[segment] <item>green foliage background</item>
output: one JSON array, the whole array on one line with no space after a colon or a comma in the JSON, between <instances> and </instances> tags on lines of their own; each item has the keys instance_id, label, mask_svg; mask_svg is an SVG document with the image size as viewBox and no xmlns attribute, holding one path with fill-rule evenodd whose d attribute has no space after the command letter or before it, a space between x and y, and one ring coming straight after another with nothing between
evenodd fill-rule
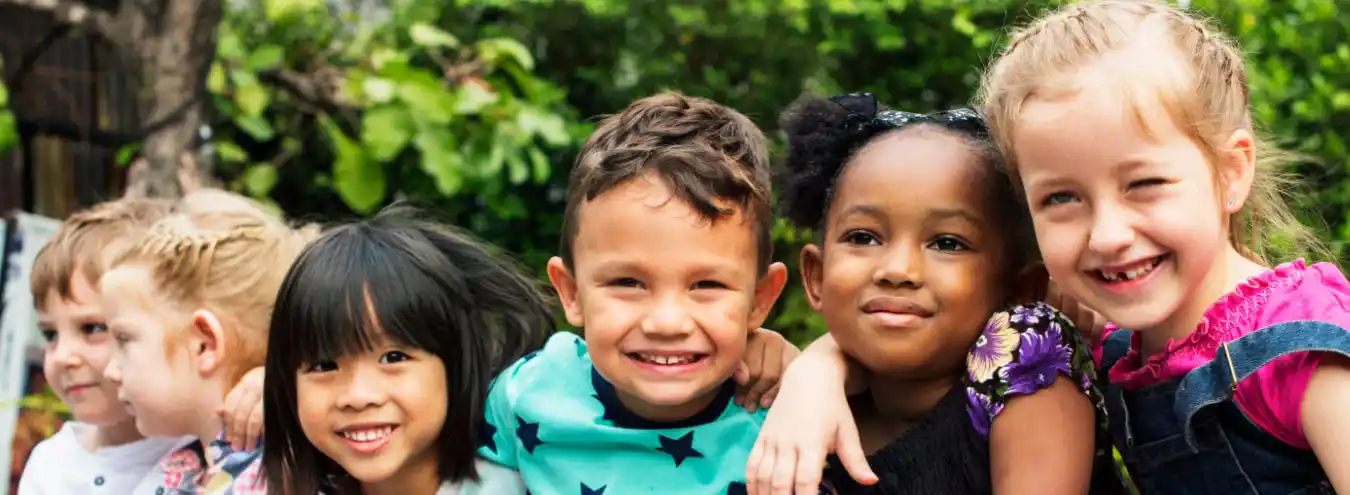
<instances>
[{"instance_id":1,"label":"green foliage background","mask_svg":"<svg viewBox=\"0 0 1350 495\"><path fill-rule=\"evenodd\" d=\"M230 123L215 130L219 173L233 189L269 201L294 217L333 220L368 214L399 196L429 201L455 221L539 270L556 250L566 173L576 150L598 115L619 111L632 100L667 88L709 97L745 112L767 130L775 131L777 112L802 92L870 91L892 107L925 111L965 104L973 94L980 71L1004 39L1007 26L1025 23L1043 9L1061 3L1020 0L689 0L678 2L603 0L399 0L363 15L334 11L324 0L255 0L230 3L220 34L219 58L209 83L215 113ZM1350 18L1339 16L1336 0L1196 0L1192 8L1216 17L1249 53L1254 116L1286 146L1318 160L1297 166L1310 187L1298 190L1298 201L1339 254L1350 235L1350 159L1345 142L1350 114ZM318 107L265 84L268 73L330 71L339 83L343 106ZM795 278L768 324L801 344L822 333L822 324L806 305ZM793 265L805 234L780 224L776 231L778 258ZM0 151L14 142L0 91Z\"/></svg>"}]
</instances>

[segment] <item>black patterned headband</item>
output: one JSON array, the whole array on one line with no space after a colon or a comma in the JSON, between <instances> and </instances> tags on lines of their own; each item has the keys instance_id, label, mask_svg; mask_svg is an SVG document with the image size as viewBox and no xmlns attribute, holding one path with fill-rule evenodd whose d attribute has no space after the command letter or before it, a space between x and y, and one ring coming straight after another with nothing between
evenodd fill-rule
<instances>
[{"instance_id":1,"label":"black patterned headband","mask_svg":"<svg viewBox=\"0 0 1350 495\"><path fill-rule=\"evenodd\" d=\"M964 107L925 114L891 110L881 110L874 95L867 93L851 93L831 97L830 100L848 110L849 114L843 125L868 137L877 133L898 129L914 124L927 123L937 125L981 139L986 139L990 136L987 125L981 114L970 108Z\"/></svg>"}]
</instances>

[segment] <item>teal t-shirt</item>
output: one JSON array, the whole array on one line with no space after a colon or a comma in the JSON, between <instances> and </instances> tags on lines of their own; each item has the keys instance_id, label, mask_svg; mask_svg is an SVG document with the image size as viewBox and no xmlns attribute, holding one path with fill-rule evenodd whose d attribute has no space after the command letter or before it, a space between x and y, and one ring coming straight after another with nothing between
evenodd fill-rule
<instances>
[{"instance_id":1,"label":"teal t-shirt","mask_svg":"<svg viewBox=\"0 0 1350 495\"><path fill-rule=\"evenodd\" d=\"M612 386L594 368L583 339L574 334L560 331L539 352L526 356L503 372L492 384L487 406L481 457L518 470L531 494L620 495L648 493L675 494L745 494L745 466L765 417L764 410L751 414L731 401L734 386L728 381L707 409L686 420L675 423L658 423L639 417L622 407Z\"/></svg>"}]
</instances>

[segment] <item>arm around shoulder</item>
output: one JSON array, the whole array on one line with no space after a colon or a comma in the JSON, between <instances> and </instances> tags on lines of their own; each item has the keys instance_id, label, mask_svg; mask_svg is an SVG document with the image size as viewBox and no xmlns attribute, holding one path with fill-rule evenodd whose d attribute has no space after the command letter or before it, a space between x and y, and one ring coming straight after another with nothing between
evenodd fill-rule
<instances>
[{"instance_id":1,"label":"arm around shoulder","mask_svg":"<svg viewBox=\"0 0 1350 495\"><path fill-rule=\"evenodd\" d=\"M1345 411L1350 410L1350 358L1337 354L1325 354L1308 384L1301 407L1301 421L1305 437L1336 491L1340 493L1350 493L1350 423L1345 422Z\"/></svg>"}]
</instances>

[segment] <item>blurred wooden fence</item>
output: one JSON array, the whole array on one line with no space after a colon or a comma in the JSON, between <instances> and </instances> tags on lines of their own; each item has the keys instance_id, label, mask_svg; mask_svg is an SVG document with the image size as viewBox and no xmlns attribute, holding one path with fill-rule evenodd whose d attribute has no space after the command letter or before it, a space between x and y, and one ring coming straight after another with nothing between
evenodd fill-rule
<instances>
[{"instance_id":1,"label":"blurred wooden fence","mask_svg":"<svg viewBox=\"0 0 1350 495\"><path fill-rule=\"evenodd\" d=\"M19 209L61 219L73 211L113 197L121 190L124 173L115 166L117 152L123 144L132 141L128 133L138 127L134 95L110 49L95 36L58 28L47 14L0 5L0 55L4 61L4 81L10 92L10 104L22 134L21 145L0 159L0 212Z\"/></svg>"}]
</instances>

